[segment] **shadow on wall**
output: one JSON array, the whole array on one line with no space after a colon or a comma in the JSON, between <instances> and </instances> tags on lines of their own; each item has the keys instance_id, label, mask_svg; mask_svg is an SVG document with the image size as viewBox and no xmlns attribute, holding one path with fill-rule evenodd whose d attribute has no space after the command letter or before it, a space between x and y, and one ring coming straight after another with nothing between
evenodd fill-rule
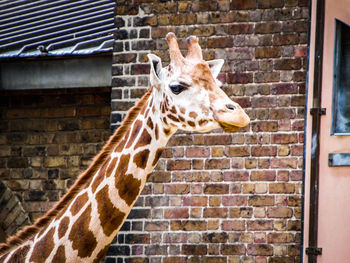
<instances>
[{"instance_id":1,"label":"shadow on wall","mask_svg":"<svg viewBox=\"0 0 350 263\"><path fill-rule=\"evenodd\" d=\"M23 207L21 202L17 196L2 182L0 180L0 243L5 242L7 237L15 234L19 228L20 228L31 223L31 221L28 214Z\"/></svg>"}]
</instances>

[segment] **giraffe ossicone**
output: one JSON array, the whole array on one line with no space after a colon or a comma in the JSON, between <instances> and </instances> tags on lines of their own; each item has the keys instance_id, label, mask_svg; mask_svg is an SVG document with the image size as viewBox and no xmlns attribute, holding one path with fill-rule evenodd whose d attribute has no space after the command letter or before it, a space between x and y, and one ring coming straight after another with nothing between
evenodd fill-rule
<instances>
[{"instance_id":1,"label":"giraffe ossicone","mask_svg":"<svg viewBox=\"0 0 350 263\"><path fill-rule=\"evenodd\" d=\"M186 57L182 56L174 33L168 33L166 37L169 46L170 64L163 69L161 59L152 53L148 55L150 62L150 88L147 92L128 113L124 121L91 164L67 193L47 214L0 246L0 262L100 262L126 218L154 168L171 135L179 130L206 132L220 127L229 132L234 131L249 124L249 117L237 103L233 101L221 90L217 77L224 63L222 59L203 61L202 51L197 38L192 36L187 39L188 52Z\"/></svg>"}]
</instances>

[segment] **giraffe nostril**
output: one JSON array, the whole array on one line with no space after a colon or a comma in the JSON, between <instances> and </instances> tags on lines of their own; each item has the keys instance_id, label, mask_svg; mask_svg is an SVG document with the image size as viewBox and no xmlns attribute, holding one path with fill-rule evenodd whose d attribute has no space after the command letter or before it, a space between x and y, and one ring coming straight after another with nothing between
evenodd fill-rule
<instances>
[{"instance_id":1,"label":"giraffe nostril","mask_svg":"<svg viewBox=\"0 0 350 263\"><path fill-rule=\"evenodd\" d=\"M234 110L236 109L236 106L232 104L226 104L226 108L233 111Z\"/></svg>"}]
</instances>

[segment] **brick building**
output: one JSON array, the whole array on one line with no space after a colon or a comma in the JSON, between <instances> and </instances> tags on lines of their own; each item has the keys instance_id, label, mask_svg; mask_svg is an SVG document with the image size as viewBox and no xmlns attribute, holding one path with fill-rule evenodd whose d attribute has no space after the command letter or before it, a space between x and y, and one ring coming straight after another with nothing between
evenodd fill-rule
<instances>
[{"instance_id":1,"label":"brick building","mask_svg":"<svg viewBox=\"0 0 350 263\"><path fill-rule=\"evenodd\" d=\"M135 0L131 1L116 1L114 25L117 29L111 65L112 71L111 87L14 91L1 91L0 179L21 201L21 211L29 221L39 216L61 197L78 173L86 167L91 157L96 154L112 129L119 125L128 110L147 89L149 68L146 54L153 53L162 58L164 67L169 60L167 45L164 37L168 31L175 32L184 51L184 39L190 35L198 35L206 60L221 58L226 60L220 77L225 92L247 110L252 121L250 126L231 134L217 130L208 134L178 132L171 139L159 163L128 218L106 255L105 262L150 262L155 263L220 262L300 262L303 173L304 114L309 13L308 0L264 0L168 1ZM4 230L8 235L14 230Z\"/></svg>"}]
</instances>

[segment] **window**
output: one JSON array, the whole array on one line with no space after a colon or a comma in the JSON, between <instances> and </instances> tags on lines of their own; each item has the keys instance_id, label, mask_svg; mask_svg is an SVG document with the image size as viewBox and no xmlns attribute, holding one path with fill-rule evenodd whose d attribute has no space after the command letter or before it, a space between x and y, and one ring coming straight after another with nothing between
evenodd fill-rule
<instances>
[{"instance_id":1,"label":"window","mask_svg":"<svg viewBox=\"0 0 350 263\"><path fill-rule=\"evenodd\" d=\"M334 82L333 99L332 134L335 135L350 135L350 26L338 20L336 20L335 52L334 71Z\"/></svg>"}]
</instances>

